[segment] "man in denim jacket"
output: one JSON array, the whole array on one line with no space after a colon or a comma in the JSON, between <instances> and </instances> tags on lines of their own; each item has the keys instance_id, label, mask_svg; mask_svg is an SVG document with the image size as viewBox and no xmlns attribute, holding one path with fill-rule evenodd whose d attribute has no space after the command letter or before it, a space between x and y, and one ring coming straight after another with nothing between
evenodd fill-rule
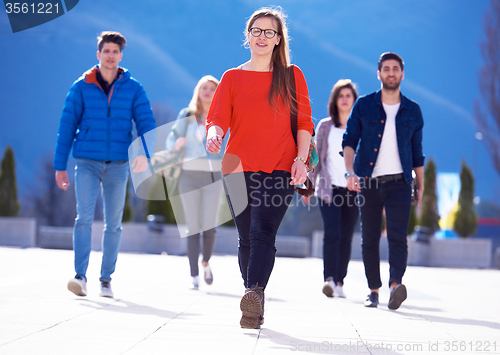
<instances>
[{"instance_id":1,"label":"man in denim jacket","mask_svg":"<svg viewBox=\"0 0 500 355\"><path fill-rule=\"evenodd\" d=\"M389 253L390 275L389 284L390 290L389 309L398 309L407 296L406 287L401 283L407 264L407 231L410 218L412 170L416 173L418 191L416 198L420 202L423 190L423 174L424 156L422 150L422 138L423 120L420 106L400 93L400 84L404 77L404 63L401 57L394 53L383 53L378 60L378 77L381 82L381 90L358 99L353 107L342 142L346 169L347 189L359 192L360 213L362 230L362 248L363 260L370 293L365 303L365 307L378 307L378 292L381 287L379 245L382 227L382 214L385 207Z\"/></svg>"}]
</instances>

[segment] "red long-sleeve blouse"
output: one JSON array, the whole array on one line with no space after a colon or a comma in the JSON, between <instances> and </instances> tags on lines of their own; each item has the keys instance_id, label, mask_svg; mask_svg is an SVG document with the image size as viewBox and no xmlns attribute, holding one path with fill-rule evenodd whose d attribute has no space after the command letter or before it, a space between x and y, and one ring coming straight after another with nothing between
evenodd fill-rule
<instances>
[{"instance_id":1,"label":"red long-sleeve blouse","mask_svg":"<svg viewBox=\"0 0 500 355\"><path fill-rule=\"evenodd\" d=\"M230 134L222 164L222 172L226 174L236 171L235 157L239 158L243 171L257 172L261 171L269 173L275 170L282 170L290 172L293 160L297 155L297 151L291 130L289 109L280 98L275 111L269 104L268 98L272 79L272 72L247 71L240 69L230 69L224 73L213 99L207 118L207 129L215 125L223 129L225 135L230 127ZM294 66L298 106L298 130L307 130L312 134L314 126L311 116L311 110L307 86L303 73L298 67Z\"/></svg>"}]
</instances>

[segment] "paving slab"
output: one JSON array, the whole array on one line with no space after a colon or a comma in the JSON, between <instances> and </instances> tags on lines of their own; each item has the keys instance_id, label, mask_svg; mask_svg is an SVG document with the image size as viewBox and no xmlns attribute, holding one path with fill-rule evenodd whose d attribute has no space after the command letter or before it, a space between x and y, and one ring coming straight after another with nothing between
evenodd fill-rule
<instances>
[{"instance_id":1,"label":"paving slab","mask_svg":"<svg viewBox=\"0 0 500 355\"><path fill-rule=\"evenodd\" d=\"M347 298L327 298L322 293L322 260L315 258L277 258L266 292L265 325L259 330L241 329L239 303L244 291L236 256L214 255L211 262L215 282L210 287L202 282L198 291L190 290L189 264L186 256L120 253L112 283L115 299L99 298L100 252L92 252L88 273L88 297L77 297L66 289L67 282L73 275L73 251L30 248L0 247L0 354L84 354L88 355L113 354L295 354L500 354L500 270L408 267L404 280L408 290L408 298L397 311L388 310L388 263L382 262L381 269L384 286L380 291L380 306L373 310L362 306L368 292L362 262L351 261L344 288Z\"/></svg>"}]
</instances>

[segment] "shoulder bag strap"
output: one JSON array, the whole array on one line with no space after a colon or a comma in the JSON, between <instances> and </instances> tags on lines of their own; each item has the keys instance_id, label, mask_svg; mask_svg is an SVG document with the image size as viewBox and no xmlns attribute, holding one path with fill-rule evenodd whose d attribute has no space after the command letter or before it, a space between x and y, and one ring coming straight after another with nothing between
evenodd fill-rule
<instances>
[{"instance_id":1,"label":"shoulder bag strap","mask_svg":"<svg viewBox=\"0 0 500 355\"><path fill-rule=\"evenodd\" d=\"M296 145L297 145L297 129L298 125L297 110L297 103L296 88L294 72L294 66L292 65L288 68L289 72L289 75L291 95L291 104L290 117L292 134Z\"/></svg>"}]
</instances>

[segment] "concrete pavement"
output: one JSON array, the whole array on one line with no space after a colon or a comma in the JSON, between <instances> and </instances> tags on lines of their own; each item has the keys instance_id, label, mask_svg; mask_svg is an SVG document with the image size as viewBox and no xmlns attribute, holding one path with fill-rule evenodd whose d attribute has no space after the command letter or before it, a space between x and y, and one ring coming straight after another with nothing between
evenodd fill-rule
<instances>
[{"instance_id":1,"label":"concrete pavement","mask_svg":"<svg viewBox=\"0 0 500 355\"><path fill-rule=\"evenodd\" d=\"M0 247L0 354L128 354L375 354L500 354L500 270L486 270L409 267L404 280L408 290L408 299L397 312L387 309L389 293L387 288L388 264L382 263L383 286L378 309L367 309L362 304L368 293L362 262L351 261L344 288L347 299L327 298L322 293L322 260L314 258L300 259L278 257L266 293L265 325L259 330L240 329L239 301L244 291L235 256L213 256L211 263L215 283L209 287L202 282L199 291L191 291L187 257L124 253L120 254L112 284L116 299L99 298L99 284L100 252L92 252L88 274L88 297L78 297L66 290L66 283L73 275L73 251Z\"/></svg>"}]
</instances>

